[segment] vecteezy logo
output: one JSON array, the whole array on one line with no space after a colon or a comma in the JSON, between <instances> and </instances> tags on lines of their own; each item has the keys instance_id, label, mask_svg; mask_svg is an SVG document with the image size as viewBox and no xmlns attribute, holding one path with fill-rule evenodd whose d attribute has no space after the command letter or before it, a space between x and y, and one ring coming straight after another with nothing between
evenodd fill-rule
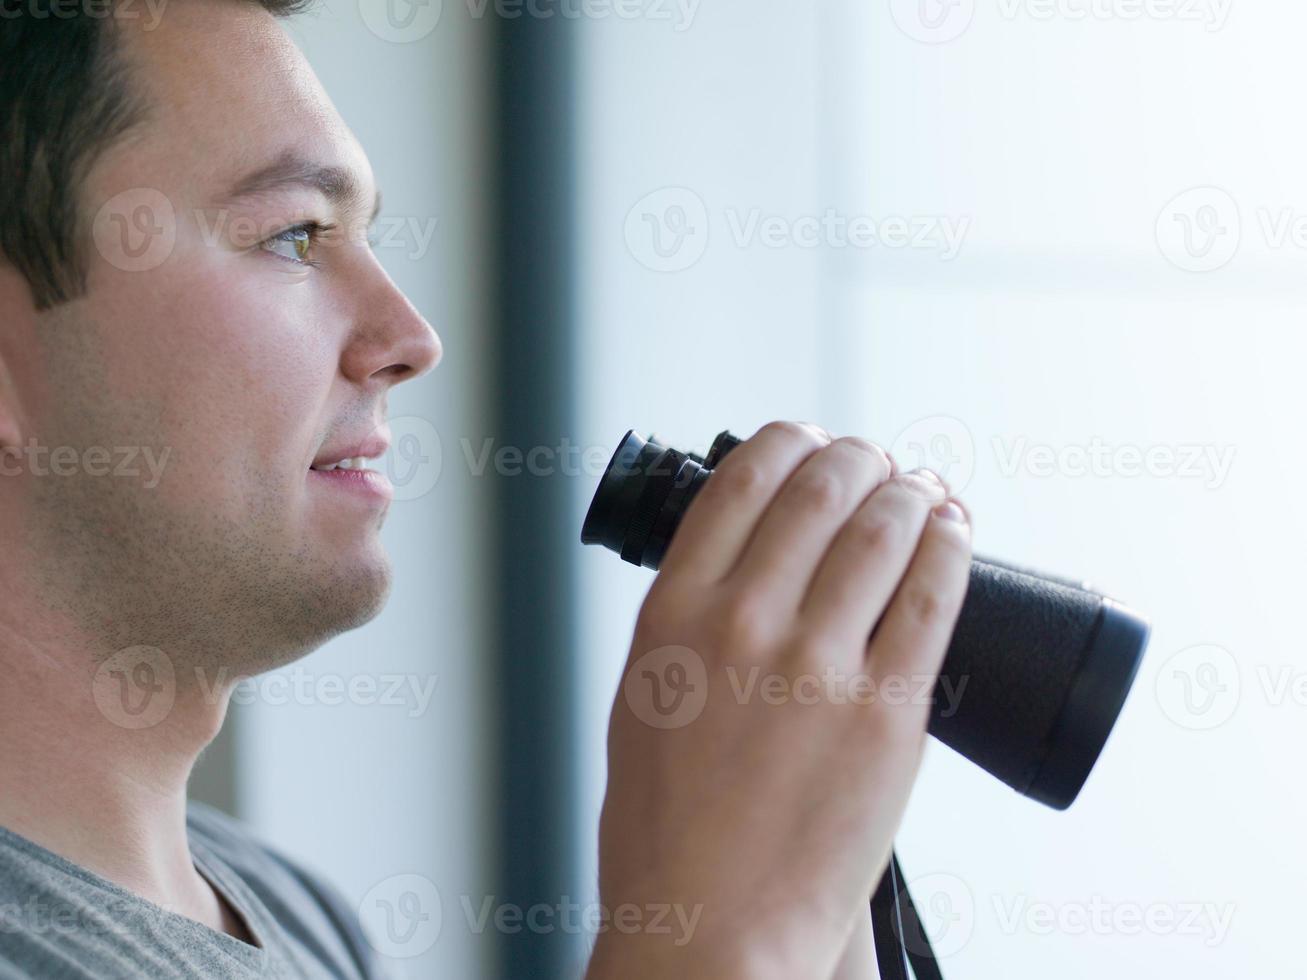
<instances>
[{"instance_id":1,"label":"vecteezy logo","mask_svg":"<svg viewBox=\"0 0 1307 980\"><path fill-rule=\"evenodd\" d=\"M701 259L708 246L709 220L705 202L694 192L684 187L667 187L655 191L641 198L626 215L624 231L627 247L634 258L649 269L660 272L675 272L688 269Z\"/></svg>"},{"instance_id":2,"label":"vecteezy logo","mask_svg":"<svg viewBox=\"0 0 1307 980\"><path fill-rule=\"evenodd\" d=\"M896 24L903 33L914 40L926 44L939 44L951 41L963 34L971 24L974 14L975 0L891 0L890 5L891 14Z\"/></svg>"},{"instance_id":3,"label":"vecteezy logo","mask_svg":"<svg viewBox=\"0 0 1307 980\"><path fill-rule=\"evenodd\" d=\"M889 450L900 472L921 468L930 468L943 479L953 494L961 493L974 475L976 456L974 440L968 427L959 419L949 416L932 416L915 421L903 430L894 441Z\"/></svg>"},{"instance_id":4,"label":"vecteezy logo","mask_svg":"<svg viewBox=\"0 0 1307 980\"><path fill-rule=\"evenodd\" d=\"M1162 209L1157 219L1155 232L1158 246L1164 257L1179 269L1192 272L1209 272L1223 267L1233 259L1240 245L1241 233L1241 219L1237 203L1229 193L1217 187L1206 186L1192 188L1175 196Z\"/></svg>"},{"instance_id":5,"label":"vecteezy logo","mask_svg":"<svg viewBox=\"0 0 1307 980\"><path fill-rule=\"evenodd\" d=\"M1228 650L1212 644L1190 646L1176 653L1162 665L1156 679L1156 696L1163 713L1175 724L1190 730L1208 730L1218 727L1233 716L1241 698L1241 680L1238 662Z\"/></svg>"},{"instance_id":6,"label":"vecteezy logo","mask_svg":"<svg viewBox=\"0 0 1307 980\"><path fill-rule=\"evenodd\" d=\"M659 729L677 729L691 724L703 711L708 697L708 681L705 663L697 653L688 647L669 645L646 652L628 670L623 687L625 700L636 717L651 727Z\"/></svg>"},{"instance_id":7,"label":"vecteezy logo","mask_svg":"<svg viewBox=\"0 0 1307 980\"><path fill-rule=\"evenodd\" d=\"M428 36L438 25L442 12L442 0L359 0L360 13L367 27L382 40L395 43L412 43Z\"/></svg>"},{"instance_id":8,"label":"vecteezy logo","mask_svg":"<svg viewBox=\"0 0 1307 980\"><path fill-rule=\"evenodd\" d=\"M384 879L367 892L359 908L359 916L369 942L378 953L391 958L412 958L420 955L432 947L439 937L442 925L442 908L440 894L433 882L419 874L401 874Z\"/></svg>"},{"instance_id":9,"label":"vecteezy logo","mask_svg":"<svg viewBox=\"0 0 1307 980\"><path fill-rule=\"evenodd\" d=\"M161 192L152 188L134 188L114 195L98 211L92 224L92 236L98 252L111 265L125 272L145 272L157 268L167 260L175 247L177 231L175 210L169 198Z\"/></svg>"},{"instance_id":10,"label":"vecteezy logo","mask_svg":"<svg viewBox=\"0 0 1307 980\"><path fill-rule=\"evenodd\" d=\"M138 730L152 727L160 723L171 712L176 696L176 676L171 659L160 649L149 646L134 646L118 651L100 664L92 680L92 693L99 710L110 722L125 729Z\"/></svg>"},{"instance_id":11,"label":"vecteezy logo","mask_svg":"<svg viewBox=\"0 0 1307 980\"><path fill-rule=\"evenodd\" d=\"M919 923L904 922L903 942L910 952L925 952L929 947L940 959L956 954L969 942L974 932L976 916L974 898L968 885L958 876L944 872L935 872L914 878L907 887L919 917Z\"/></svg>"},{"instance_id":12,"label":"vecteezy logo","mask_svg":"<svg viewBox=\"0 0 1307 980\"><path fill-rule=\"evenodd\" d=\"M442 470L443 453L441 440L435 427L426 419L418 416L405 416L392 419L388 423L391 433L391 447L385 458L386 474L393 487L393 500L408 501L423 497L436 485Z\"/></svg>"}]
</instances>

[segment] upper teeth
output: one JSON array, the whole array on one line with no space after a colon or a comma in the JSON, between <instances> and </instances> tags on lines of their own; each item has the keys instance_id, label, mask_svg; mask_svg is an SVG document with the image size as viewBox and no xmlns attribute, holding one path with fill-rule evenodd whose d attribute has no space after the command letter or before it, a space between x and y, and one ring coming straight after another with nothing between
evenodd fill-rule
<instances>
[{"instance_id":1,"label":"upper teeth","mask_svg":"<svg viewBox=\"0 0 1307 980\"><path fill-rule=\"evenodd\" d=\"M364 469L367 461L365 457L355 457L343 459L335 463L315 466L313 468L320 471L328 471L338 469Z\"/></svg>"}]
</instances>

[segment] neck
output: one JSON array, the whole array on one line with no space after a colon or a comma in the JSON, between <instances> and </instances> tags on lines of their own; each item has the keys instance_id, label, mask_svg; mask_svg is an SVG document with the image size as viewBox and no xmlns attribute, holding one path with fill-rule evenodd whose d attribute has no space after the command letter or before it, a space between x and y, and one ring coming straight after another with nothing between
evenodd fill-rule
<instances>
[{"instance_id":1,"label":"neck","mask_svg":"<svg viewBox=\"0 0 1307 980\"><path fill-rule=\"evenodd\" d=\"M197 757L222 726L231 686L204 690L184 684L181 669L173 670L164 653L143 647L108 656L91 641L38 615L19 617L11 606L0 621L0 667L7 679L0 687L0 825L153 902L222 929L222 907L191 861L185 821L186 784Z\"/></svg>"}]
</instances>

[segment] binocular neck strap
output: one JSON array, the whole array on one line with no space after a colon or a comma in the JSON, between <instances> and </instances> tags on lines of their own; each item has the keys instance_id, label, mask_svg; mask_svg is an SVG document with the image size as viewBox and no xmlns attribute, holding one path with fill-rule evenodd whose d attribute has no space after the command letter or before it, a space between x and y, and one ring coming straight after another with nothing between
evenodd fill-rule
<instances>
[{"instance_id":1,"label":"binocular neck strap","mask_svg":"<svg viewBox=\"0 0 1307 980\"><path fill-rule=\"evenodd\" d=\"M943 980L929 939L921 922L904 878L896 853L892 851L889 863L871 899L870 908L875 948L881 980L909 980L908 966L917 980Z\"/></svg>"}]
</instances>

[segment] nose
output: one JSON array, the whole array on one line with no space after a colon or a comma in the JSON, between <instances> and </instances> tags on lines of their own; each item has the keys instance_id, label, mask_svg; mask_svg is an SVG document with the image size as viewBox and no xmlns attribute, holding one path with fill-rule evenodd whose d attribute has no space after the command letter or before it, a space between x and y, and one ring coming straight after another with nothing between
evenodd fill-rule
<instances>
[{"instance_id":1,"label":"nose","mask_svg":"<svg viewBox=\"0 0 1307 980\"><path fill-rule=\"evenodd\" d=\"M374 269L374 288L358 293L357 320L342 356L342 371L347 378L362 385L380 383L389 386L420 377L434 368L441 358L444 349L437 333L378 264Z\"/></svg>"}]
</instances>

